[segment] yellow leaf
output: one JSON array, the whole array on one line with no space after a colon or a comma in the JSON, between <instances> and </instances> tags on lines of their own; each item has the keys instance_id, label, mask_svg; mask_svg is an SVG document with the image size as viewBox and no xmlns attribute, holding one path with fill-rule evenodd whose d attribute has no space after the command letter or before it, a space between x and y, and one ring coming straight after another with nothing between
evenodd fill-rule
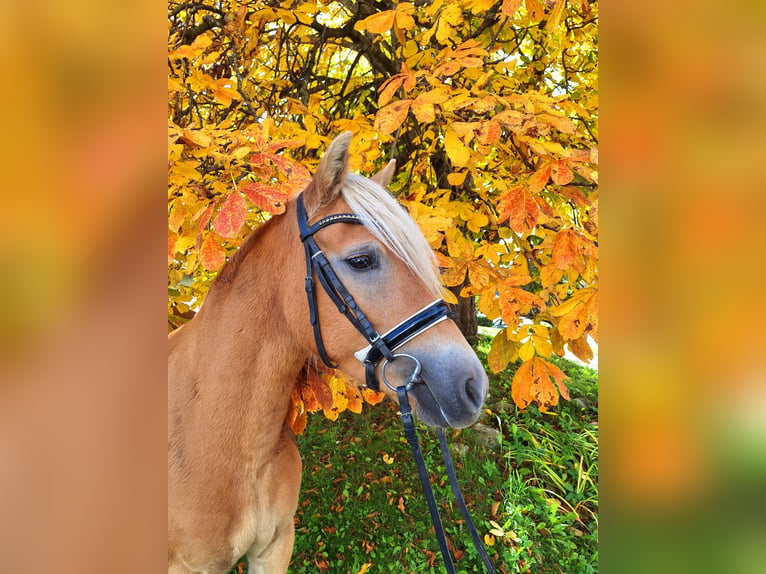
<instances>
[{"instance_id":1,"label":"yellow leaf","mask_svg":"<svg viewBox=\"0 0 766 574\"><path fill-rule=\"evenodd\" d=\"M564 10L566 4L566 0L558 0L557 4L552 10L548 18L546 25L546 32L550 34L556 30L559 26L561 22Z\"/></svg>"},{"instance_id":2,"label":"yellow leaf","mask_svg":"<svg viewBox=\"0 0 766 574\"><path fill-rule=\"evenodd\" d=\"M531 341L525 341L519 349L519 358L523 361L528 361L533 358L535 354L534 347Z\"/></svg>"},{"instance_id":3,"label":"yellow leaf","mask_svg":"<svg viewBox=\"0 0 766 574\"><path fill-rule=\"evenodd\" d=\"M492 342L487 358L487 363L493 373L497 373L503 370L512 359L516 350L516 346L513 342L509 341L506 335L506 329L502 329L495 337Z\"/></svg>"},{"instance_id":4,"label":"yellow leaf","mask_svg":"<svg viewBox=\"0 0 766 574\"><path fill-rule=\"evenodd\" d=\"M465 167L468 163L471 156L471 152L470 148L466 147L452 128L448 126L444 138L444 145L448 156L453 165L457 167Z\"/></svg>"},{"instance_id":5,"label":"yellow leaf","mask_svg":"<svg viewBox=\"0 0 766 574\"><path fill-rule=\"evenodd\" d=\"M384 453L382 458L383 460L387 465L392 465L395 460L394 458L387 453Z\"/></svg>"},{"instance_id":6,"label":"yellow leaf","mask_svg":"<svg viewBox=\"0 0 766 574\"><path fill-rule=\"evenodd\" d=\"M494 546L495 542L495 537L488 533L484 535L484 541L487 546Z\"/></svg>"},{"instance_id":7,"label":"yellow leaf","mask_svg":"<svg viewBox=\"0 0 766 574\"><path fill-rule=\"evenodd\" d=\"M447 178L449 184L455 186L461 186L465 180L467 174L466 170L462 172L453 172L448 175Z\"/></svg>"},{"instance_id":8,"label":"yellow leaf","mask_svg":"<svg viewBox=\"0 0 766 574\"><path fill-rule=\"evenodd\" d=\"M442 298L449 304L458 305L458 299L454 293L446 288L442 288L441 293Z\"/></svg>"}]
</instances>

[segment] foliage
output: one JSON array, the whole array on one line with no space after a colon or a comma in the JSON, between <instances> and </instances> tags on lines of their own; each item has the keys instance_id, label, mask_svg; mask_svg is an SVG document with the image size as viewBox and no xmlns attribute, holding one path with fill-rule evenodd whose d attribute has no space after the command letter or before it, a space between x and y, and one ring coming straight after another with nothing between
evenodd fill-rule
<instances>
[{"instance_id":1,"label":"foliage","mask_svg":"<svg viewBox=\"0 0 766 574\"><path fill-rule=\"evenodd\" d=\"M566 397L566 378L550 359L569 350L584 361L592 357L589 340L597 340L598 247L597 136L597 3L590 0L471 0L419 2L225 0L188 2L169 2L169 323L171 330L190 318L217 271L254 227L284 210L285 200L304 185L328 141L338 132L353 130L351 169L367 174L377 171L389 157L396 157L400 172L390 187L421 227L439 259L445 284L455 289L461 302L474 300L488 320L501 319L507 327L495 337L488 359L494 373L519 360L511 396L520 407L536 402L543 410L557 404L559 394ZM298 429L305 422L306 398L296 397L292 414Z\"/></svg>"},{"instance_id":2,"label":"foliage","mask_svg":"<svg viewBox=\"0 0 766 574\"><path fill-rule=\"evenodd\" d=\"M556 365L571 378L572 401L562 404L555 415L530 408L520 411L505 399L513 374L513 367L491 377L491 396L481 424L496 429L500 440L490 445L476 427L452 432L449 439L461 487L488 552L500 572L525 572L587 574L597 571L598 512L598 401L595 371L555 358ZM312 422L298 441L304 463L302 493L296 520L296 543L290 572L360 573L397 572L441 573L443 568L412 457L398 421L395 405L386 401L362 417L343 413L336 423L320 419ZM458 572L480 572L484 571L452 497L434 433L422 426L418 430ZM482 359L490 342L482 339Z\"/></svg>"}]
</instances>

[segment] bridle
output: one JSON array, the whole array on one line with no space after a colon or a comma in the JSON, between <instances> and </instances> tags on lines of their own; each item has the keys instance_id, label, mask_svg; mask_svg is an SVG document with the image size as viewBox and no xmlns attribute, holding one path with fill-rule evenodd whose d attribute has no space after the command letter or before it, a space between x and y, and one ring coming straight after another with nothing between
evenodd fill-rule
<instances>
[{"instance_id":1,"label":"bridle","mask_svg":"<svg viewBox=\"0 0 766 574\"><path fill-rule=\"evenodd\" d=\"M310 319L319 356L325 365L331 368L338 368L329 357L323 342L319 320L316 296L315 276L338 309L366 339L368 346L354 354L365 365L365 382L367 387L379 391L379 384L375 373L378 363L384 358L388 361L394 361L394 351L418 335L447 318L449 312L446 302L440 299L431 303L382 335L374 328L335 272L325 254L318 246L313 236L321 229L337 223L346 223L363 225L363 221L358 215L351 213L332 214L309 226L302 194L297 198L297 214L300 237L305 249L306 267L305 288L308 302ZM396 389L385 381L391 389Z\"/></svg>"},{"instance_id":2,"label":"bridle","mask_svg":"<svg viewBox=\"0 0 766 574\"><path fill-rule=\"evenodd\" d=\"M418 439L412 411L407 394L416 384L424 384L419 360L412 355L394 352L409 341L448 317L449 310L445 301L438 299L381 335L372 325L337 275L325 254L318 246L313 236L321 229L337 223L364 224L362 218L352 213L332 214L310 225L301 193L297 199L297 215L299 234L305 250L306 270L305 284L310 320L318 353L324 364L331 368L338 368L329 357L322 338L316 295L315 276L337 308L365 338L369 345L355 353L355 357L362 362L365 368L365 386L378 392L380 386L375 372L382 359L381 376L385 385L397 393L404 430L414 456L441 552L448 574L456 574ZM476 548L488 572L492 574L496 572L487 554L469 513L458 484L443 429L438 428L437 432L451 487ZM413 371L404 385L394 386L386 378L386 368L391 363L404 357L414 362Z\"/></svg>"}]
</instances>

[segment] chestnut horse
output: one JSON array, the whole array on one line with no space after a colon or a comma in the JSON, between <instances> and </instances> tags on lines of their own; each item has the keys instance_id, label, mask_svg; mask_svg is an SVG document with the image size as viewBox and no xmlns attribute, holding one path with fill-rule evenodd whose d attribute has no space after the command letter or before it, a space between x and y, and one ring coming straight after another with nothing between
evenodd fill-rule
<instances>
[{"instance_id":1,"label":"chestnut horse","mask_svg":"<svg viewBox=\"0 0 766 574\"><path fill-rule=\"evenodd\" d=\"M354 380L365 381L365 367L355 355L369 342L359 333L322 289L317 289L314 310L321 322L321 336L314 338L304 287L307 283L305 249L296 223L299 207L311 222L338 213L354 212L358 222L334 221L312 236L335 273L377 331L384 333L440 298L440 284L433 254L415 223L384 189L393 174L393 162L371 179L348 173L350 131L333 140L299 201L289 201L285 212L257 228L220 272L195 318L169 336L168 391L168 571L176 573L198 572L224 574L245 554L252 573L279 574L287 571L294 543L294 516L297 506L301 477L301 462L292 431L285 421L292 389L308 363L323 355ZM410 392L417 417L430 426L464 427L475 422L487 392L487 377L478 359L454 323L445 318L400 346L403 352L418 359L423 383ZM387 377L402 385L408 373L406 361L388 364ZM385 386L381 389L394 399L397 393Z\"/></svg>"}]
</instances>

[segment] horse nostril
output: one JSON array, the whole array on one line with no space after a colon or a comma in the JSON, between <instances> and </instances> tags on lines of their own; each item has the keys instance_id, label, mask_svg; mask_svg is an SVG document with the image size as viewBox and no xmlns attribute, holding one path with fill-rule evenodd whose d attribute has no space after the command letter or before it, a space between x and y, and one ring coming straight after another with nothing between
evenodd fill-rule
<instances>
[{"instance_id":1,"label":"horse nostril","mask_svg":"<svg viewBox=\"0 0 766 574\"><path fill-rule=\"evenodd\" d=\"M482 385L480 381L472 377L467 380L465 388L465 392L467 400L473 407L477 409L480 408L483 403L485 397L482 391Z\"/></svg>"}]
</instances>

